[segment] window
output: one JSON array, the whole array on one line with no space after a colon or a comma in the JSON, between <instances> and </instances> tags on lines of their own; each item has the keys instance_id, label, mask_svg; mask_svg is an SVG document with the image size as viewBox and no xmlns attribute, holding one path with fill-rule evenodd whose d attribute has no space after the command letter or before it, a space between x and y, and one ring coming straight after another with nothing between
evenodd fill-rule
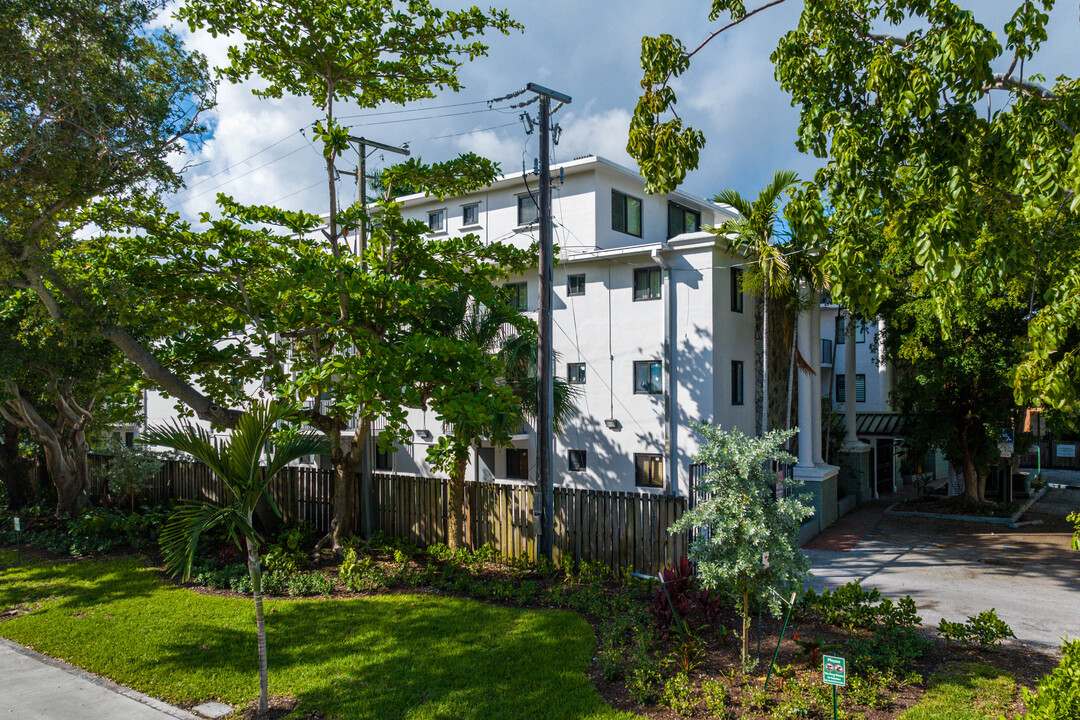
<instances>
[{"instance_id":1,"label":"window","mask_svg":"<svg viewBox=\"0 0 1080 720\"><path fill-rule=\"evenodd\" d=\"M584 384L586 381L586 364L582 362L578 363L567 363L567 382L573 384Z\"/></svg>"},{"instance_id":2,"label":"window","mask_svg":"<svg viewBox=\"0 0 1080 720\"><path fill-rule=\"evenodd\" d=\"M669 203L668 208L668 233L667 237L671 238L684 233L691 233L700 231L700 212L695 211L680 205L673 203Z\"/></svg>"},{"instance_id":3,"label":"window","mask_svg":"<svg viewBox=\"0 0 1080 720\"><path fill-rule=\"evenodd\" d=\"M744 361L731 361L731 405L744 405Z\"/></svg>"},{"instance_id":4,"label":"window","mask_svg":"<svg viewBox=\"0 0 1080 720\"><path fill-rule=\"evenodd\" d=\"M657 267L655 268L640 268L634 270L634 279L633 298L635 301L657 299L661 297L661 269Z\"/></svg>"},{"instance_id":5,"label":"window","mask_svg":"<svg viewBox=\"0 0 1080 720\"><path fill-rule=\"evenodd\" d=\"M837 320L836 345L846 344L846 327L844 315L838 315ZM856 321L856 344L864 343L866 340L866 334L867 324L861 321Z\"/></svg>"},{"instance_id":6,"label":"window","mask_svg":"<svg viewBox=\"0 0 1080 720\"><path fill-rule=\"evenodd\" d=\"M844 403L846 398L845 374L836 374L836 402L840 403ZM866 402L865 391L865 375L856 373L856 402Z\"/></svg>"},{"instance_id":7,"label":"window","mask_svg":"<svg viewBox=\"0 0 1080 720\"><path fill-rule=\"evenodd\" d=\"M642 237L642 208L640 200L614 190L612 190L612 230L632 235L638 237Z\"/></svg>"},{"instance_id":8,"label":"window","mask_svg":"<svg viewBox=\"0 0 1080 720\"><path fill-rule=\"evenodd\" d=\"M743 275L743 269L733 267L730 272L731 290L731 311L740 313L744 312Z\"/></svg>"},{"instance_id":9,"label":"window","mask_svg":"<svg viewBox=\"0 0 1080 720\"><path fill-rule=\"evenodd\" d=\"M568 450L568 457L569 471L574 472L582 472L586 471L586 450Z\"/></svg>"},{"instance_id":10,"label":"window","mask_svg":"<svg viewBox=\"0 0 1080 720\"><path fill-rule=\"evenodd\" d=\"M567 275L567 296L579 296L585 294L585 274Z\"/></svg>"},{"instance_id":11,"label":"window","mask_svg":"<svg viewBox=\"0 0 1080 720\"><path fill-rule=\"evenodd\" d=\"M428 214L428 226L430 232L441 232L445 230L445 210L442 209L434 211L430 211Z\"/></svg>"},{"instance_id":12,"label":"window","mask_svg":"<svg viewBox=\"0 0 1080 720\"><path fill-rule=\"evenodd\" d=\"M528 310L527 285L526 281L519 283L512 283L506 285L509 295L509 303L512 308L523 311Z\"/></svg>"},{"instance_id":13,"label":"window","mask_svg":"<svg viewBox=\"0 0 1080 720\"><path fill-rule=\"evenodd\" d=\"M528 479L529 475L528 452L526 449L506 449L506 477L512 479Z\"/></svg>"},{"instance_id":14,"label":"window","mask_svg":"<svg viewBox=\"0 0 1080 720\"><path fill-rule=\"evenodd\" d=\"M378 447L376 442L374 457L374 469L378 471L393 471L393 461L394 449L389 449L384 451Z\"/></svg>"},{"instance_id":15,"label":"window","mask_svg":"<svg viewBox=\"0 0 1080 720\"><path fill-rule=\"evenodd\" d=\"M639 487L650 487L661 488L664 486L663 477L663 460L661 455L657 454L635 454L635 467L636 485Z\"/></svg>"},{"instance_id":16,"label":"window","mask_svg":"<svg viewBox=\"0 0 1080 720\"><path fill-rule=\"evenodd\" d=\"M475 225L479 223L479 204L471 204L463 206L462 211L462 223L466 226Z\"/></svg>"},{"instance_id":17,"label":"window","mask_svg":"<svg viewBox=\"0 0 1080 720\"><path fill-rule=\"evenodd\" d=\"M134 432L129 431L124 433L125 437L124 442L125 446L129 448L133 448L134 446L135 435Z\"/></svg>"},{"instance_id":18,"label":"window","mask_svg":"<svg viewBox=\"0 0 1080 720\"><path fill-rule=\"evenodd\" d=\"M528 225L537 222L539 218L538 200L531 195L518 196L518 226Z\"/></svg>"},{"instance_id":19,"label":"window","mask_svg":"<svg viewBox=\"0 0 1080 720\"><path fill-rule=\"evenodd\" d=\"M662 385L662 367L660 361L645 361L643 362L635 362L633 367L634 371L634 393L639 394L660 394L663 392Z\"/></svg>"}]
</instances>

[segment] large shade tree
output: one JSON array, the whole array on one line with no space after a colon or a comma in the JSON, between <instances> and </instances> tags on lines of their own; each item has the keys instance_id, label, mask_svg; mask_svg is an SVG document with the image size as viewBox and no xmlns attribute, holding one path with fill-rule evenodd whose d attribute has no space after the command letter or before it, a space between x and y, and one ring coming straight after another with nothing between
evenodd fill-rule
<instances>
[{"instance_id":1,"label":"large shade tree","mask_svg":"<svg viewBox=\"0 0 1080 720\"><path fill-rule=\"evenodd\" d=\"M1016 400L1074 409L1080 398L1080 245L1070 230L1080 206L1080 154L1075 130L1080 126L1080 83L1062 74L1049 88L1024 68L1036 58L1047 36L1053 0L1021 2L999 36L973 13L948 0L930 3L917 0L807 0L797 25L782 37L772 56L779 82L801 114L796 147L826 161L791 209L799 224L829 250L823 260L835 300L871 315L888 295L888 278L873 261L867 229L884 220L914 245L938 317L946 326L972 290L989 298L1017 280L1029 286L1028 340L1024 360L1014 367L1013 386ZM642 39L643 92L632 121L628 151L637 158L651 190L669 191L696 165L705 137L677 116L673 80L685 74L713 39L785 2L776 0L747 8L742 0L712 0L708 18L719 25L693 49L670 35ZM1007 239L973 249L1000 222L1012 227ZM963 287L953 280L968 271L977 282Z\"/></svg>"}]
</instances>

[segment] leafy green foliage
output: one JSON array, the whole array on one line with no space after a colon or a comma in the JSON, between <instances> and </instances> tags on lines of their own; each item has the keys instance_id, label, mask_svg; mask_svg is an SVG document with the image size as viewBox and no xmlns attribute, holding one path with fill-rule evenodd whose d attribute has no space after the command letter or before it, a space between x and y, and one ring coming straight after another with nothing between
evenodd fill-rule
<instances>
[{"instance_id":1,"label":"leafy green foliage","mask_svg":"<svg viewBox=\"0 0 1080 720\"><path fill-rule=\"evenodd\" d=\"M141 447L130 448L117 442L108 448L110 456L103 473L109 491L121 497L130 497L133 501L136 496L147 491L151 485L153 479L163 466L163 461L159 455Z\"/></svg>"},{"instance_id":2,"label":"leafy green foliage","mask_svg":"<svg viewBox=\"0 0 1080 720\"><path fill-rule=\"evenodd\" d=\"M817 615L821 620L829 624L848 629L868 629L878 625L912 627L921 623L913 600L909 595L897 601L882 596L876 588L866 590L861 587L861 580L857 579L833 590L825 589L818 593L810 587L802 599L802 606Z\"/></svg>"},{"instance_id":3,"label":"leafy green foliage","mask_svg":"<svg viewBox=\"0 0 1080 720\"><path fill-rule=\"evenodd\" d=\"M1080 80L1063 75L1047 88L1039 76L1024 76L1024 62L1034 60L1048 35L1051 1L1021 3L1004 28L1003 41L972 12L953 2L833 0L804 4L798 24L783 35L771 56L779 82L800 112L797 147L826 162L789 206L789 221L809 242L826 249L821 265L835 300L873 316L889 294L888 277L896 271L871 248L873 229L882 226L914 247L916 264L928 276L927 295L943 325L973 297L992 298L1015 281L1029 289L1028 345L1011 378L1016 401L1065 409L1077 406L1080 371L1080 272L1077 215L1080 204L1080 156L1075 135L1080 123ZM670 35L642 40L643 92L635 112L628 149L653 189L669 192L695 167L703 137L678 119L672 81L687 73L692 58L720 34L779 3L764 3L748 13L742 0L712 1L709 20L726 22L692 50ZM957 287L954 282L964 271L974 278L970 288Z\"/></svg>"},{"instance_id":4,"label":"leafy green foliage","mask_svg":"<svg viewBox=\"0 0 1080 720\"><path fill-rule=\"evenodd\" d=\"M1003 639L1016 637L1009 626L997 616L995 609L991 608L973 616L969 616L965 622L961 623L947 621L942 617L938 627L940 635L947 640L989 646L998 645Z\"/></svg>"},{"instance_id":5,"label":"leafy green foliage","mask_svg":"<svg viewBox=\"0 0 1080 720\"><path fill-rule=\"evenodd\" d=\"M698 700L694 697L693 686L687 674L680 671L665 681L660 697L659 704L669 708L680 715L691 715Z\"/></svg>"},{"instance_id":6,"label":"leafy green foliage","mask_svg":"<svg viewBox=\"0 0 1080 720\"><path fill-rule=\"evenodd\" d=\"M1080 640L1065 638L1062 647L1062 658L1057 668L1040 681L1033 693L1026 688L1022 689L1023 698L1027 713L1023 716L1024 720L1054 720L1061 718L1080 716Z\"/></svg>"},{"instance_id":7,"label":"leafy green foliage","mask_svg":"<svg viewBox=\"0 0 1080 720\"><path fill-rule=\"evenodd\" d=\"M694 461L707 463L708 472L702 482L703 499L670 528L670 533L696 528L709 530L697 533L689 549L689 557L697 563L698 577L705 588L734 588L743 601L743 646L746 653L748 600L750 595L777 614L780 609L778 595L785 596L801 586L808 568L808 562L797 542L798 531L803 521L814 512L797 495L799 483L786 477L780 481L784 495L774 501L773 494L779 478L764 469L765 461L794 462L794 458L780 449L794 431L774 431L761 438L750 438L737 431L728 431L706 424L696 424L695 428L704 438L702 449ZM768 552L768 562L762 557Z\"/></svg>"}]
</instances>

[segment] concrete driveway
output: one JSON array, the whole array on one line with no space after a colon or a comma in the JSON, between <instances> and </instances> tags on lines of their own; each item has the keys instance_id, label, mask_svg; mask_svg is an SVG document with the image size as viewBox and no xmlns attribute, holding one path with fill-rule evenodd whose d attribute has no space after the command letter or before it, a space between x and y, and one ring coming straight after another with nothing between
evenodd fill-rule
<instances>
[{"instance_id":1,"label":"concrete driveway","mask_svg":"<svg viewBox=\"0 0 1080 720\"><path fill-rule=\"evenodd\" d=\"M1011 529L1005 526L886 516L849 552L809 550L814 588L834 587L861 577L864 587L875 587L888 597L913 596L925 624L936 625L941 618L958 621L992 607L1022 641L1049 647L1059 647L1061 636L1080 636L1080 552L1070 550L1071 527L1064 519L1067 514L1080 508L1080 489L1052 489L1021 519L1042 520L1043 524Z\"/></svg>"}]
</instances>

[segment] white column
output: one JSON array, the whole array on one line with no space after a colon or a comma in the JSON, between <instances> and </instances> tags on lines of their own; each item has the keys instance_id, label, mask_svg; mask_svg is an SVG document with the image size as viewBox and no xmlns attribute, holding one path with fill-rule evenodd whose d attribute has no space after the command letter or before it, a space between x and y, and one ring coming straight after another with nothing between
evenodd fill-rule
<instances>
[{"instance_id":1,"label":"white column","mask_svg":"<svg viewBox=\"0 0 1080 720\"><path fill-rule=\"evenodd\" d=\"M811 379L812 425L813 431L813 460L815 465L824 464L822 449L822 387L820 295L819 290L813 289L810 299L810 309L809 316L811 335L811 349L812 359L808 360L815 373Z\"/></svg>"},{"instance_id":2,"label":"white column","mask_svg":"<svg viewBox=\"0 0 1080 720\"><path fill-rule=\"evenodd\" d=\"M850 311L845 311L846 319L845 364L845 422L846 428L845 443L853 444L858 442L856 431L856 350L855 320Z\"/></svg>"},{"instance_id":3,"label":"white column","mask_svg":"<svg viewBox=\"0 0 1080 720\"><path fill-rule=\"evenodd\" d=\"M814 467L813 448L814 426L812 397L813 393L811 376L804 372L796 371L798 382L798 424L799 428L798 463L799 467ZM808 309L799 315L797 325L797 347L800 355L805 359L811 358L811 339L813 334L811 324L811 314ZM805 284L800 287L800 293L804 301L810 293Z\"/></svg>"}]
</instances>

